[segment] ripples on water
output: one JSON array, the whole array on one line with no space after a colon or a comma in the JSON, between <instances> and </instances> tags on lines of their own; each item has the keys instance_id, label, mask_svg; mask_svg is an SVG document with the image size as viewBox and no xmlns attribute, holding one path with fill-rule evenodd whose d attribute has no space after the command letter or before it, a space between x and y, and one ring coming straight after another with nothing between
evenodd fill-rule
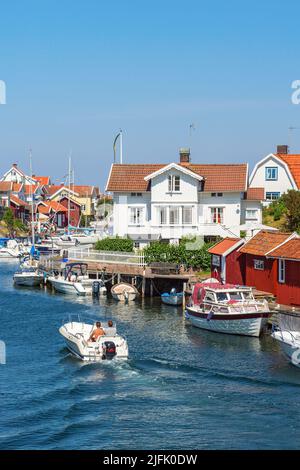
<instances>
[{"instance_id":1,"label":"ripples on water","mask_svg":"<svg viewBox=\"0 0 300 470\"><path fill-rule=\"evenodd\" d=\"M0 393L1 403L0 426L0 449L193 449L274 449L299 448L300 414L300 371L289 365L280 352L276 343L268 336L261 339L230 336L202 331L185 325L181 310L160 304L159 299L139 301L130 305L122 305L106 299L98 301L52 294L48 291L13 287L11 278L17 264L0 262L0 289L1 339L7 343L7 365L0 365ZM63 318L74 313L103 319L110 318L117 322L120 333L126 335L129 345L130 359L126 362L109 362L102 364L85 364L72 357L65 348L63 340L57 332Z\"/></svg>"}]
</instances>

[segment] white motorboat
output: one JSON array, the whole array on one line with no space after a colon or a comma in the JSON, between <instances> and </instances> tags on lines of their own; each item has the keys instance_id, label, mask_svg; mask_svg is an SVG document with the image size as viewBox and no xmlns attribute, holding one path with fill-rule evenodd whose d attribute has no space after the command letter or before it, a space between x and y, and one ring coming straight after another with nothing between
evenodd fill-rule
<instances>
[{"instance_id":1,"label":"white motorboat","mask_svg":"<svg viewBox=\"0 0 300 470\"><path fill-rule=\"evenodd\" d=\"M192 295L191 304L186 307L186 318L193 326L207 330L223 333L259 337L271 314L266 300L260 301L256 300L250 287L225 284L209 280L211 282L204 282L195 284Z\"/></svg>"},{"instance_id":2,"label":"white motorboat","mask_svg":"<svg viewBox=\"0 0 300 470\"><path fill-rule=\"evenodd\" d=\"M79 320L66 322L60 327L59 332L64 338L68 349L77 357L84 361L100 361L116 359L128 359L128 347L126 339L117 334L116 327L109 327L107 323L103 324L102 325L105 334L99 337L95 342L89 341L90 336L97 325L89 322L85 323Z\"/></svg>"},{"instance_id":3,"label":"white motorboat","mask_svg":"<svg viewBox=\"0 0 300 470\"><path fill-rule=\"evenodd\" d=\"M184 293L182 292L177 292L175 288L172 288L170 292L171 293L163 293L161 296L161 301L166 304L168 305L177 306L182 305Z\"/></svg>"},{"instance_id":4,"label":"white motorboat","mask_svg":"<svg viewBox=\"0 0 300 470\"><path fill-rule=\"evenodd\" d=\"M112 296L115 300L120 301L126 302L135 300L138 294L138 291L135 286L132 285L124 282L122 282L112 286L111 291Z\"/></svg>"},{"instance_id":5,"label":"white motorboat","mask_svg":"<svg viewBox=\"0 0 300 470\"><path fill-rule=\"evenodd\" d=\"M42 272L40 272L37 268L31 267L24 267L19 270L14 274L13 278L15 285L32 286L38 286L42 284L44 280L44 276Z\"/></svg>"},{"instance_id":6,"label":"white motorboat","mask_svg":"<svg viewBox=\"0 0 300 470\"><path fill-rule=\"evenodd\" d=\"M58 247L63 248L74 247L78 245L80 243L75 239L73 238L69 235L64 235L60 237L53 237L52 236L53 240Z\"/></svg>"},{"instance_id":7,"label":"white motorboat","mask_svg":"<svg viewBox=\"0 0 300 470\"><path fill-rule=\"evenodd\" d=\"M0 258L9 258L7 259L14 258L19 258L21 255L26 253L26 251L23 246L23 245L17 243L17 241L13 239L9 239L0 249Z\"/></svg>"},{"instance_id":8,"label":"white motorboat","mask_svg":"<svg viewBox=\"0 0 300 470\"><path fill-rule=\"evenodd\" d=\"M67 265L62 274L57 273L52 275L47 278L50 283L55 291L62 293L69 294L74 294L84 296L88 294L92 294L92 290L93 280L88 277L87 272L87 264L78 262L79 263L71 263Z\"/></svg>"},{"instance_id":9,"label":"white motorboat","mask_svg":"<svg viewBox=\"0 0 300 470\"><path fill-rule=\"evenodd\" d=\"M274 330L271 335L274 339L278 341L284 354L291 363L297 367L300 367L300 332L298 331L283 330L279 328Z\"/></svg>"}]
</instances>

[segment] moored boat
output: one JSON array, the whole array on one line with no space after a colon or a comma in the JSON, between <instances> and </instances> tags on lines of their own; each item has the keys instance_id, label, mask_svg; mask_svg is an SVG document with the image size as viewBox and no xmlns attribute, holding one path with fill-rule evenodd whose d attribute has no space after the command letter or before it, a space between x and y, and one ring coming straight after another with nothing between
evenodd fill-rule
<instances>
[{"instance_id":1,"label":"moored boat","mask_svg":"<svg viewBox=\"0 0 300 470\"><path fill-rule=\"evenodd\" d=\"M255 299L251 288L244 286L237 286L229 284L222 284L218 282L204 282L195 284L192 295L192 305L186 306L186 318L193 326L207 330L223 333L259 337L271 314L267 301L263 300L259 301Z\"/></svg>"},{"instance_id":2,"label":"moored boat","mask_svg":"<svg viewBox=\"0 0 300 470\"><path fill-rule=\"evenodd\" d=\"M128 347L126 339L118 334L115 326L109 326L109 323L102 324L104 335L99 337L94 341L89 340L93 332L96 327L96 323L79 321L79 318L78 321L70 321L64 324L60 327L59 332L64 338L68 349L70 350L72 354L84 361L100 361L116 359L128 359Z\"/></svg>"},{"instance_id":3,"label":"moored boat","mask_svg":"<svg viewBox=\"0 0 300 470\"><path fill-rule=\"evenodd\" d=\"M161 301L166 304L169 305L177 306L182 305L183 301L183 292L177 292L175 288L172 288L170 292L171 293L163 293L161 296Z\"/></svg>"},{"instance_id":4,"label":"moored boat","mask_svg":"<svg viewBox=\"0 0 300 470\"><path fill-rule=\"evenodd\" d=\"M23 266L14 274L13 278L15 286L16 285L28 286L32 287L34 286L38 286L42 284L44 280L44 276L42 272L37 268L33 266Z\"/></svg>"},{"instance_id":5,"label":"moored boat","mask_svg":"<svg viewBox=\"0 0 300 470\"><path fill-rule=\"evenodd\" d=\"M283 353L290 362L297 367L300 367L300 331L291 331L287 329L284 330L280 328L278 328L273 331L271 335L275 340L279 342Z\"/></svg>"},{"instance_id":6,"label":"moored boat","mask_svg":"<svg viewBox=\"0 0 300 470\"><path fill-rule=\"evenodd\" d=\"M126 302L135 300L138 294L138 291L135 286L132 285L124 282L122 282L112 286L111 291L112 296L115 300L120 301Z\"/></svg>"},{"instance_id":7,"label":"moored boat","mask_svg":"<svg viewBox=\"0 0 300 470\"><path fill-rule=\"evenodd\" d=\"M50 283L55 291L62 293L69 294L74 294L84 296L88 294L92 294L92 286L93 280L88 277L87 270L87 263L76 262L78 263L71 263L66 266L62 274L55 273L47 278Z\"/></svg>"}]
</instances>

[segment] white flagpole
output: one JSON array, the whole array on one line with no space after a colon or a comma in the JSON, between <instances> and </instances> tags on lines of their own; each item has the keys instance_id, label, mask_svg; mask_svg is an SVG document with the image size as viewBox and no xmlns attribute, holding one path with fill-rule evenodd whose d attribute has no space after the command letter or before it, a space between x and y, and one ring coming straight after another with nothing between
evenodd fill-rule
<instances>
[{"instance_id":1,"label":"white flagpole","mask_svg":"<svg viewBox=\"0 0 300 470\"><path fill-rule=\"evenodd\" d=\"M32 151L31 148L29 152L30 166L30 170L31 182L30 186L31 200L31 220L32 238L32 242L33 248L35 245L35 238L34 219L34 205L33 198L34 193L32 185Z\"/></svg>"}]
</instances>

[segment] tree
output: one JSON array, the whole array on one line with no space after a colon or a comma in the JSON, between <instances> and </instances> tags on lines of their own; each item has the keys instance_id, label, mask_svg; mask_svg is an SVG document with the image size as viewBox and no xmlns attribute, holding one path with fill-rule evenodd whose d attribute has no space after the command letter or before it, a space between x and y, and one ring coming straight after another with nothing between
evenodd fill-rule
<instances>
[{"instance_id":1,"label":"tree","mask_svg":"<svg viewBox=\"0 0 300 470\"><path fill-rule=\"evenodd\" d=\"M287 229L291 231L296 231L300 232L300 191L294 190L289 190L288 192L282 195L280 199L284 205L284 209L283 210L286 216Z\"/></svg>"},{"instance_id":2,"label":"tree","mask_svg":"<svg viewBox=\"0 0 300 470\"><path fill-rule=\"evenodd\" d=\"M9 234L11 235L13 234L14 226L15 221L14 214L11 208L6 208L3 216L3 220L6 224Z\"/></svg>"}]
</instances>

